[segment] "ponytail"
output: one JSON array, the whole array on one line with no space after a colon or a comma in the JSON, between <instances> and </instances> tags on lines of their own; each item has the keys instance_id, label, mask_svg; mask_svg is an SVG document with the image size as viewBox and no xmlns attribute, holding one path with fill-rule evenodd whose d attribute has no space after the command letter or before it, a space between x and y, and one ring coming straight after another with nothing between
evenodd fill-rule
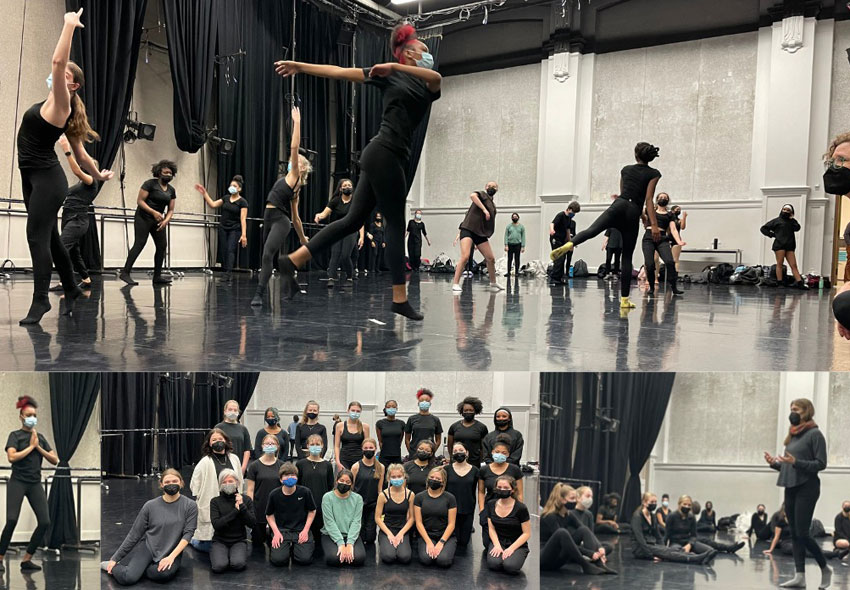
<instances>
[{"instance_id":1,"label":"ponytail","mask_svg":"<svg viewBox=\"0 0 850 590\"><path fill-rule=\"evenodd\" d=\"M90 143L100 139L99 134L94 131L90 125L88 120L85 106L78 94L79 88L71 96L72 113L65 134L68 138L82 141L86 143ZM82 88L85 81L83 73L80 67L72 61L68 61L68 68L72 73L74 81Z\"/></svg>"}]
</instances>

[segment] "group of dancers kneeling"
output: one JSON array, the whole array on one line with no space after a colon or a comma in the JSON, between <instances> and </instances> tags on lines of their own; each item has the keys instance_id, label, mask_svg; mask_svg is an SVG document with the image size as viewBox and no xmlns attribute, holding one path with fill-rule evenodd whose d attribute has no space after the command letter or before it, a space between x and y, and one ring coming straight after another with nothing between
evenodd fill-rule
<instances>
[{"instance_id":1,"label":"group of dancers kneeling","mask_svg":"<svg viewBox=\"0 0 850 590\"><path fill-rule=\"evenodd\" d=\"M308 456L295 462L281 462L276 458L281 450L279 438L271 433L262 439L263 456L249 465L247 491L243 492L242 468L227 435L216 427L209 432L202 446L204 457L195 467L189 486L196 500L181 494L185 484L180 472L170 468L161 473L160 485L162 495L145 503L123 543L102 568L122 585L135 584L144 577L157 582L169 581L177 575L184 550L190 545L200 553L208 553L213 573L246 569L249 549L248 530L261 528L265 541L258 545L254 534L253 549L266 553L272 566L288 567L290 563L309 565L321 553L327 566L343 567L366 565L366 545L376 543L383 564L409 564L415 555L423 566L451 567L456 551L469 545L477 496L489 570L519 574L528 555L531 532L529 511L522 501L521 481L505 472L482 479L477 468L467 462L470 453L463 441L452 444L452 463L444 467L433 462L434 442L423 439L417 446L416 460L384 466L376 457L377 442L367 437L362 443L363 456L357 463L334 473L333 463L323 459L323 439L318 433L307 437ZM265 499L258 498L259 470L275 472L275 484ZM502 461L510 449L506 436L495 443L492 454ZM425 478L411 477L414 472Z\"/></svg>"}]
</instances>

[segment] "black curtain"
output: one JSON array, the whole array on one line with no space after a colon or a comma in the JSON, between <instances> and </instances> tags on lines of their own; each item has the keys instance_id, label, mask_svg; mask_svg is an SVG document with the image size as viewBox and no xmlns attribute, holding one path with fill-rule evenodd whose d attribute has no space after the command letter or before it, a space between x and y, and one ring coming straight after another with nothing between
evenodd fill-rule
<instances>
[{"instance_id":1,"label":"black curtain","mask_svg":"<svg viewBox=\"0 0 850 590\"><path fill-rule=\"evenodd\" d=\"M546 450L545 458L541 461L540 468L541 479L540 488L541 505L546 501L556 479L566 479L572 477L573 449L578 393L583 373L540 373L540 396L541 408L540 415L541 429L540 440L541 448ZM554 409L558 408L557 417Z\"/></svg>"},{"instance_id":2,"label":"black curtain","mask_svg":"<svg viewBox=\"0 0 850 590\"><path fill-rule=\"evenodd\" d=\"M284 82L274 71L272 62L286 58L285 47L291 47L292 2L273 2L265 0L220 0L217 42L216 94L218 101L218 124L220 135L237 141L233 155L218 157L218 192L222 195L234 174L241 174L245 179L244 195L249 204L249 217L262 218L267 194L280 172L281 116L283 109ZM262 230L257 222L248 222L248 264L252 269L260 266L262 243ZM245 51L245 56L234 56L241 50Z\"/></svg>"},{"instance_id":3,"label":"black curtain","mask_svg":"<svg viewBox=\"0 0 850 590\"><path fill-rule=\"evenodd\" d=\"M175 137L178 148L183 151L196 153L206 141L206 116L212 95L213 83L213 71L216 43L216 30L219 19L219 0L163 0L173 92L173 120Z\"/></svg>"},{"instance_id":4,"label":"black curtain","mask_svg":"<svg viewBox=\"0 0 850 590\"><path fill-rule=\"evenodd\" d=\"M50 372L49 377L50 398L53 432L56 452L60 460L58 464L48 500L51 526L47 541L47 546L54 549L61 548L63 544L78 542L76 512L70 463L85 432L100 391L101 377L100 373Z\"/></svg>"},{"instance_id":5,"label":"black curtain","mask_svg":"<svg viewBox=\"0 0 850 590\"><path fill-rule=\"evenodd\" d=\"M362 151L368 143L377 133L380 126L382 111L382 105L381 96L379 91L366 85L362 85L357 88L355 106L356 124L357 128L356 149L358 153ZM369 67L375 64L391 61L392 57L389 46L390 32L365 25L358 25L355 42L355 61L356 67Z\"/></svg>"},{"instance_id":6,"label":"black curtain","mask_svg":"<svg viewBox=\"0 0 850 590\"><path fill-rule=\"evenodd\" d=\"M414 133L411 148L411 157L407 169L406 174L408 186L408 193L412 185L423 147L431 112L431 106L429 105L428 110ZM441 37L436 36L424 40L435 61L435 68L438 68L439 61L439 52Z\"/></svg>"},{"instance_id":7,"label":"black curtain","mask_svg":"<svg viewBox=\"0 0 850 590\"><path fill-rule=\"evenodd\" d=\"M336 119L336 155L333 176L335 186L337 181L342 177L355 178L351 160L353 148L352 143L352 124L354 117L354 107L352 103L353 83L344 81L336 81L336 87L337 107L335 115ZM338 42L336 48L336 63L343 67L349 67L353 65L352 60L354 48L353 43L354 32L350 32L351 37L344 42Z\"/></svg>"},{"instance_id":8,"label":"black curtain","mask_svg":"<svg viewBox=\"0 0 850 590\"><path fill-rule=\"evenodd\" d=\"M87 145L87 150L102 168L111 168L120 146L134 86L143 20L148 0L123 0L119 2L108 2L89 0L65 0L66 11L76 11L84 7L83 20L85 27L76 31L72 46L71 57L84 71L86 82L79 94L85 105L90 123L100 136L100 141ZM102 269L97 227L91 212L89 229L80 246L86 264L89 269Z\"/></svg>"},{"instance_id":9,"label":"black curtain","mask_svg":"<svg viewBox=\"0 0 850 590\"><path fill-rule=\"evenodd\" d=\"M102 430L137 429L150 431L154 426L155 412L159 377L158 373L108 372L102 374ZM109 474L122 474L134 475L149 474L153 463L153 446L151 438L141 431L123 433L119 436L103 436L102 443L103 470Z\"/></svg>"}]
</instances>

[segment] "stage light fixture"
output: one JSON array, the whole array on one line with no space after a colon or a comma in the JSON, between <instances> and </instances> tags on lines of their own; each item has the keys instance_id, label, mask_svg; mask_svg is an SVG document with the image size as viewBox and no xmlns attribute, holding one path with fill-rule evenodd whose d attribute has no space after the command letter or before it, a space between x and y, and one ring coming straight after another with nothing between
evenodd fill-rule
<instances>
[{"instance_id":1,"label":"stage light fixture","mask_svg":"<svg viewBox=\"0 0 850 590\"><path fill-rule=\"evenodd\" d=\"M236 145L236 141L231 139L223 138L214 135L210 135L209 140L210 144L216 147L219 155L223 155L226 156L234 153Z\"/></svg>"},{"instance_id":2,"label":"stage light fixture","mask_svg":"<svg viewBox=\"0 0 850 590\"><path fill-rule=\"evenodd\" d=\"M156 129L156 125L138 121L138 120L134 112L126 121L126 129L123 136L124 142L131 143L137 139L152 141L154 140Z\"/></svg>"}]
</instances>

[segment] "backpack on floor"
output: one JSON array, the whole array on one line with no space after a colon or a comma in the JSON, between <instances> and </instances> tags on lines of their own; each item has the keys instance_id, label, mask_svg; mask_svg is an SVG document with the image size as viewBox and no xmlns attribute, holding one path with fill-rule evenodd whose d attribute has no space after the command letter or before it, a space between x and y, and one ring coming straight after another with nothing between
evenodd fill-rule
<instances>
[{"instance_id":1,"label":"backpack on floor","mask_svg":"<svg viewBox=\"0 0 850 590\"><path fill-rule=\"evenodd\" d=\"M823 523L817 519L813 519L811 525L810 532L811 536L816 538L829 536L826 532Z\"/></svg>"},{"instance_id":2,"label":"backpack on floor","mask_svg":"<svg viewBox=\"0 0 850 590\"><path fill-rule=\"evenodd\" d=\"M726 284L729 282L729 278L734 274L735 269L731 264L725 263L721 263L711 269L709 277L709 281L714 284Z\"/></svg>"},{"instance_id":3,"label":"backpack on floor","mask_svg":"<svg viewBox=\"0 0 850 590\"><path fill-rule=\"evenodd\" d=\"M729 284L739 284L754 285L758 284L761 278L755 268L746 266L737 267L733 274L729 279Z\"/></svg>"},{"instance_id":4,"label":"backpack on floor","mask_svg":"<svg viewBox=\"0 0 850 590\"><path fill-rule=\"evenodd\" d=\"M574 263L573 268L573 272L572 276L575 278L588 277L589 273L587 263L581 259L579 259Z\"/></svg>"},{"instance_id":5,"label":"backpack on floor","mask_svg":"<svg viewBox=\"0 0 850 590\"><path fill-rule=\"evenodd\" d=\"M738 518L739 514L734 514L727 517L721 517L718 522L717 527L718 530L728 530L735 527L736 522Z\"/></svg>"}]
</instances>

